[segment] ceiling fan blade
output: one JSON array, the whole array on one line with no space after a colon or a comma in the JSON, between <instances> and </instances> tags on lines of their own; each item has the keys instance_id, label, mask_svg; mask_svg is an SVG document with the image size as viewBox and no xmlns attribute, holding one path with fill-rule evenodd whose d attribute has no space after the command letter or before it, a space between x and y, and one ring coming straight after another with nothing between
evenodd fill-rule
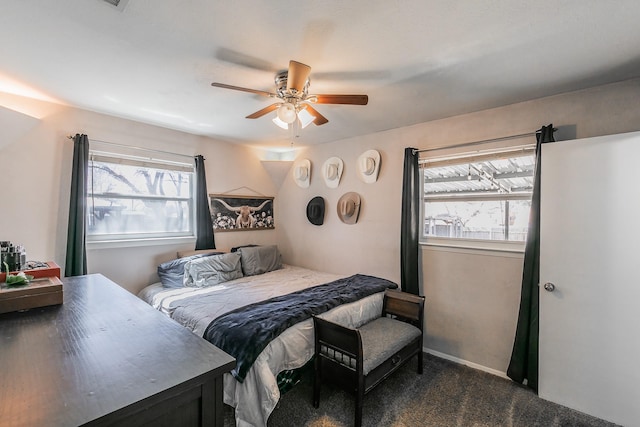
<instances>
[{"instance_id":1,"label":"ceiling fan blade","mask_svg":"<svg viewBox=\"0 0 640 427\"><path fill-rule=\"evenodd\" d=\"M315 117L314 121L313 122L316 126L322 125L328 122L328 119L321 114L310 105L307 104L306 107L310 114Z\"/></svg>"},{"instance_id":2,"label":"ceiling fan blade","mask_svg":"<svg viewBox=\"0 0 640 427\"><path fill-rule=\"evenodd\" d=\"M304 88L306 82L309 76L311 71L311 67L296 61L291 60L289 64L288 74L287 79L287 91L294 90L298 92L302 92Z\"/></svg>"},{"instance_id":3,"label":"ceiling fan blade","mask_svg":"<svg viewBox=\"0 0 640 427\"><path fill-rule=\"evenodd\" d=\"M277 109L277 108L282 104L278 102L270 105L250 115L246 116L246 118L251 119L255 119L263 116Z\"/></svg>"},{"instance_id":4,"label":"ceiling fan blade","mask_svg":"<svg viewBox=\"0 0 640 427\"><path fill-rule=\"evenodd\" d=\"M240 87L226 84L214 82L215 83L211 83L211 86L222 88L235 90L247 92L256 94L269 97L276 97L278 96L274 93L264 91L252 89Z\"/></svg>"},{"instance_id":5,"label":"ceiling fan blade","mask_svg":"<svg viewBox=\"0 0 640 427\"><path fill-rule=\"evenodd\" d=\"M339 104L362 105L368 105L368 95L313 95L316 99L315 103L322 104Z\"/></svg>"}]
</instances>

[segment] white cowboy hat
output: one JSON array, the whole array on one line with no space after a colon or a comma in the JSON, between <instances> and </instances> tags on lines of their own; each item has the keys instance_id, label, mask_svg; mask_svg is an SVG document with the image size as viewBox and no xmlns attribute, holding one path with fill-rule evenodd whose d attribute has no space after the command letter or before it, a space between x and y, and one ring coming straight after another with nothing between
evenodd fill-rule
<instances>
[{"instance_id":1,"label":"white cowboy hat","mask_svg":"<svg viewBox=\"0 0 640 427\"><path fill-rule=\"evenodd\" d=\"M380 155L378 151L374 150L368 150L361 154L358 158L358 170L360 174L360 178L366 183L372 183L376 182L379 173L380 163Z\"/></svg>"},{"instance_id":2,"label":"white cowboy hat","mask_svg":"<svg viewBox=\"0 0 640 427\"><path fill-rule=\"evenodd\" d=\"M323 175L326 185L330 188L337 188L339 184L344 167L343 162L340 158L336 157L331 157L325 161L322 171L323 171Z\"/></svg>"},{"instance_id":3,"label":"white cowboy hat","mask_svg":"<svg viewBox=\"0 0 640 427\"><path fill-rule=\"evenodd\" d=\"M308 188L310 183L311 167L311 162L307 159L302 159L294 163L293 170L293 178L297 185L302 188Z\"/></svg>"},{"instance_id":4,"label":"white cowboy hat","mask_svg":"<svg viewBox=\"0 0 640 427\"><path fill-rule=\"evenodd\" d=\"M354 192L348 192L343 195L338 201L337 206L337 213L341 221L347 224L354 224L357 222L360 210L361 203L361 199L359 194Z\"/></svg>"}]
</instances>

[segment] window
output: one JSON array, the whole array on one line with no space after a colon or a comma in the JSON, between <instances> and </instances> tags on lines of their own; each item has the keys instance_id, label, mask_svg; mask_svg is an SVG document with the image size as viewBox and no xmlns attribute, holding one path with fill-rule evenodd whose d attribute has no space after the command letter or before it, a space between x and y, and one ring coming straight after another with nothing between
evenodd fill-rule
<instances>
[{"instance_id":1,"label":"window","mask_svg":"<svg viewBox=\"0 0 640 427\"><path fill-rule=\"evenodd\" d=\"M194 164L174 161L145 158L129 155L116 154L91 150L90 155L88 185L87 214L87 236L90 241L146 239L150 238L194 236Z\"/></svg>"},{"instance_id":2,"label":"window","mask_svg":"<svg viewBox=\"0 0 640 427\"><path fill-rule=\"evenodd\" d=\"M533 148L507 150L454 158L428 159L423 162L424 189L423 230L422 237L426 242L465 240L473 246L473 241L514 242L524 242L526 238L533 185L533 175L535 163L535 156Z\"/></svg>"}]
</instances>

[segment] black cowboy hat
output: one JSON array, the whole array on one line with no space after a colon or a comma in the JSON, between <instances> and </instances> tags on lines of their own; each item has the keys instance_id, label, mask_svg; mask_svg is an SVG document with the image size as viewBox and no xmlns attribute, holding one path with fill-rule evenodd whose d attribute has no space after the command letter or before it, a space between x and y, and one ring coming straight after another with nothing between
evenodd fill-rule
<instances>
[{"instance_id":1,"label":"black cowboy hat","mask_svg":"<svg viewBox=\"0 0 640 427\"><path fill-rule=\"evenodd\" d=\"M323 224L325 209L325 201L321 196L317 196L310 200L307 206L306 211L307 217L310 222L315 225L321 225Z\"/></svg>"}]
</instances>

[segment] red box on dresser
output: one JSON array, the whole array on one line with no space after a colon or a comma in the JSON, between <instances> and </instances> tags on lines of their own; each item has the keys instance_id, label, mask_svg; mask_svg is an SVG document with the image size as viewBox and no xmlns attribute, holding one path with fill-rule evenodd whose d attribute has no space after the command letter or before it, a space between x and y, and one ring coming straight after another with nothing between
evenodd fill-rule
<instances>
[{"instance_id":1,"label":"red box on dresser","mask_svg":"<svg viewBox=\"0 0 640 427\"><path fill-rule=\"evenodd\" d=\"M63 304L63 287L60 278L60 268L55 262L47 262L48 267L22 271L27 275L34 276L29 284L21 286L15 286L9 287L4 283L0 283L0 313L4 313L23 310L52 305ZM5 282L6 278L6 273L0 273L0 282Z\"/></svg>"},{"instance_id":2,"label":"red box on dresser","mask_svg":"<svg viewBox=\"0 0 640 427\"><path fill-rule=\"evenodd\" d=\"M34 277L34 279L46 277L56 277L60 280L60 267L56 263L52 261L45 262L49 267L38 268L29 270L20 270L23 272ZM4 282L6 279L6 273L2 272L0 274L0 282ZM19 272L11 272L12 275Z\"/></svg>"}]
</instances>

